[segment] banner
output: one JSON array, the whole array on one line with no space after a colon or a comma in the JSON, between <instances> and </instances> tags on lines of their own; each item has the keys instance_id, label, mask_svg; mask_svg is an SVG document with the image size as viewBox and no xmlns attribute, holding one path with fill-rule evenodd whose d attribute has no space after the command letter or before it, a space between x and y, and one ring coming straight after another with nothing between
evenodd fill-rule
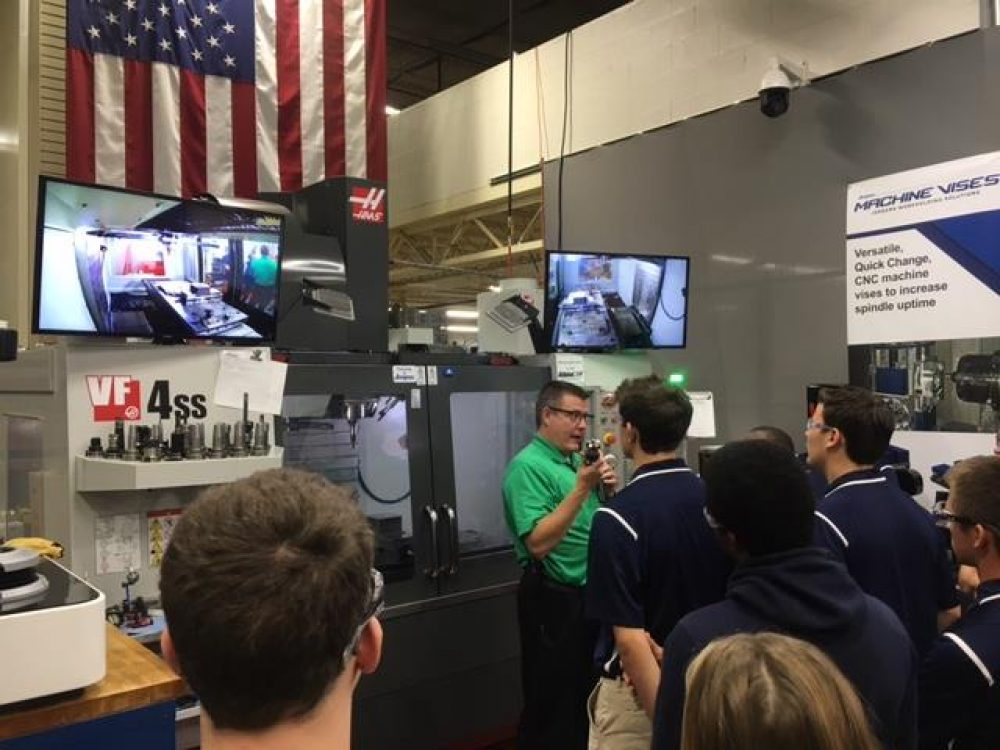
<instances>
[{"instance_id":1,"label":"banner","mask_svg":"<svg viewBox=\"0 0 1000 750\"><path fill-rule=\"evenodd\" d=\"M846 227L847 329L850 382L873 390L892 407L896 424L893 445L909 450L909 461L925 478L925 490L918 500L930 507L936 490L929 482L933 466L1000 449L1000 151L854 183L848 189Z\"/></svg>"},{"instance_id":2,"label":"banner","mask_svg":"<svg viewBox=\"0 0 1000 750\"><path fill-rule=\"evenodd\" d=\"M850 184L847 199L846 277L848 345L980 338L1000 335L1000 151Z\"/></svg>"}]
</instances>

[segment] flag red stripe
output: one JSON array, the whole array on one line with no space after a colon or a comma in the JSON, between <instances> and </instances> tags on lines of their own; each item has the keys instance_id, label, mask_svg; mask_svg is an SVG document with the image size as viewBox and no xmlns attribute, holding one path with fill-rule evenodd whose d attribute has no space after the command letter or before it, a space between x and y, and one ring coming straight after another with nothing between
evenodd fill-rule
<instances>
[{"instance_id":1,"label":"flag red stripe","mask_svg":"<svg viewBox=\"0 0 1000 750\"><path fill-rule=\"evenodd\" d=\"M256 90L253 83L233 81L231 85L231 109L233 148L233 173L234 192L237 197L254 198L258 197L255 104Z\"/></svg>"},{"instance_id":2,"label":"flag red stripe","mask_svg":"<svg viewBox=\"0 0 1000 750\"><path fill-rule=\"evenodd\" d=\"M66 110L65 123L66 145L66 172L68 178L86 182L95 182L95 131L94 98L94 79L93 58L86 52L67 46L66 55Z\"/></svg>"},{"instance_id":3,"label":"flag red stripe","mask_svg":"<svg viewBox=\"0 0 1000 750\"><path fill-rule=\"evenodd\" d=\"M369 180L387 181L387 124L385 112L387 97L387 81L386 0L365 0L366 110L367 134L367 176Z\"/></svg>"},{"instance_id":4,"label":"flag red stripe","mask_svg":"<svg viewBox=\"0 0 1000 750\"><path fill-rule=\"evenodd\" d=\"M180 71L180 135L181 183L182 195L189 196L207 191L206 108L204 77L183 67Z\"/></svg>"},{"instance_id":5,"label":"flag red stripe","mask_svg":"<svg viewBox=\"0 0 1000 750\"><path fill-rule=\"evenodd\" d=\"M344 74L343 0L324 0L323 40L324 60L324 117L325 139L325 173L328 178L343 175L345 171Z\"/></svg>"},{"instance_id":6,"label":"flag red stripe","mask_svg":"<svg viewBox=\"0 0 1000 750\"><path fill-rule=\"evenodd\" d=\"M301 91L299 77L300 39L298 0L276 0L276 47L277 69L278 125L278 150L281 191L296 191L302 187L301 127L300 106Z\"/></svg>"},{"instance_id":7,"label":"flag red stripe","mask_svg":"<svg viewBox=\"0 0 1000 750\"><path fill-rule=\"evenodd\" d=\"M143 190L152 190L154 185L152 103L152 69L149 63L124 59L124 88L126 183L127 187Z\"/></svg>"}]
</instances>

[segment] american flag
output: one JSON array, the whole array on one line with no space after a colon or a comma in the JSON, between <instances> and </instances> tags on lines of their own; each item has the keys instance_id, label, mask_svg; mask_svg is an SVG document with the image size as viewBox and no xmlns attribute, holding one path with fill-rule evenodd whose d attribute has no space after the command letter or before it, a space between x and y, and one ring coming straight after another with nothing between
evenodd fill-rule
<instances>
[{"instance_id":1,"label":"american flag","mask_svg":"<svg viewBox=\"0 0 1000 750\"><path fill-rule=\"evenodd\" d=\"M206 191L221 196L256 197L259 192L292 191L330 177L344 175L379 180L386 179L386 0L67 0L66 104L67 172L68 178L186 196Z\"/></svg>"}]
</instances>

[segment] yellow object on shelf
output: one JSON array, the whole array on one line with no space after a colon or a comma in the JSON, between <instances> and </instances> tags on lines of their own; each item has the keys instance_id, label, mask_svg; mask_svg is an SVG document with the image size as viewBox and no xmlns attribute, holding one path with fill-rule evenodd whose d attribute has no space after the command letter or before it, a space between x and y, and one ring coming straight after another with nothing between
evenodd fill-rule
<instances>
[{"instance_id":1,"label":"yellow object on shelf","mask_svg":"<svg viewBox=\"0 0 1000 750\"><path fill-rule=\"evenodd\" d=\"M3 544L6 546L32 550L43 556L53 559L58 559L63 557L64 550L62 545L55 541L41 537L21 537L8 540Z\"/></svg>"}]
</instances>

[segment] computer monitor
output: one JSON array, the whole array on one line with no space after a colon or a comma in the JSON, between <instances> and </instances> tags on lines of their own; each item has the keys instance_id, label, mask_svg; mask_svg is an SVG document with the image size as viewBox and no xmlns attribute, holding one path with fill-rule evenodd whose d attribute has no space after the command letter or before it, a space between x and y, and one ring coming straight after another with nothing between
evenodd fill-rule
<instances>
[{"instance_id":1,"label":"computer monitor","mask_svg":"<svg viewBox=\"0 0 1000 750\"><path fill-rule=\"evenodd\" d=\"M553 351L610 351L624 349L679 348L686 346L689 258L676 256L628 255L552 252L547 255L547 278L545 300L546 339Z\"/></svg>"},{"instance_id":2,"label":"computer monitor","mask_svg":"<svg viewBox=\"0 0 1000 750\"><path fill-rule=\"evenodd\" d=\"M33 330L42 334L111 336L177 340L206 339L253 343L275 340L284 215L278 213L109 187L43 177L39 181L39 204L36 241Z\"/></svg>"}]
</instances>

